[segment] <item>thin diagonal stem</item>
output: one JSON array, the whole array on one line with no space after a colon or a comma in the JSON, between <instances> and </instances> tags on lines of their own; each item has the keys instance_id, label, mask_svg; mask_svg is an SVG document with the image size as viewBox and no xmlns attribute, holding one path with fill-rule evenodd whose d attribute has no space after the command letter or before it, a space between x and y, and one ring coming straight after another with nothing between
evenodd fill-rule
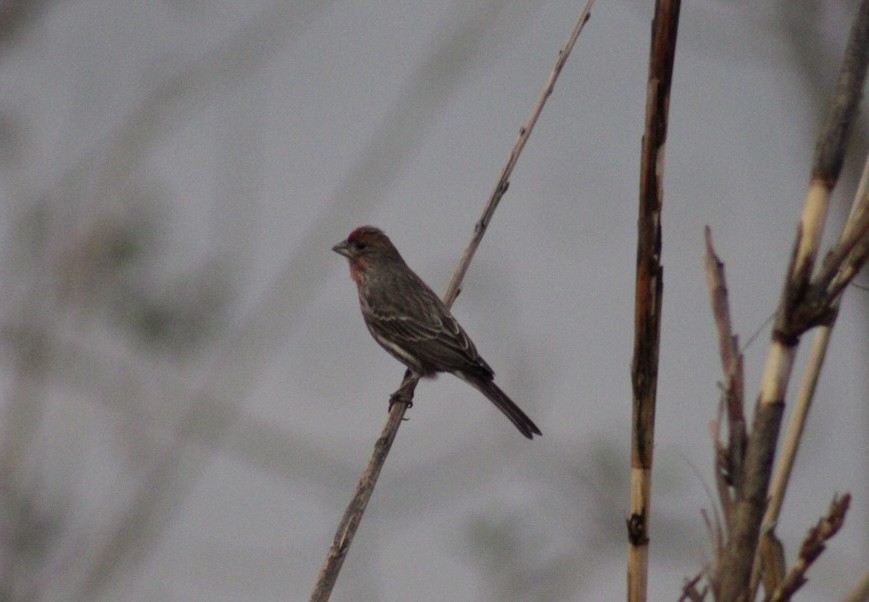
<instances>
[{"instance_id":1,"label":"thin diagonal stem","mask_svg":"<svg viewBox=\"0 0 869 602\"><path fill-rule=\"evenodd\" d=\"M382 468L407 408L407 402L411 400L418 379L407 374L393 398L399 402L393 403L386 423L358 483L352 499L347 508L322 566L310 600L314 602L327 602L336 582L342 565L371 496ZM461 258L444 296L445 306L450 307L458 295L463 278L487 228L493 214L508 187L509 179L521 153L567 59L577 40L578 36L589 17L593 0L587 0L565 45L561 50L555 65L527 121L523 126L480 219L476 224L472 238ZM397 397L398 390L402 394Z\"/></svg>"}]
</instances>

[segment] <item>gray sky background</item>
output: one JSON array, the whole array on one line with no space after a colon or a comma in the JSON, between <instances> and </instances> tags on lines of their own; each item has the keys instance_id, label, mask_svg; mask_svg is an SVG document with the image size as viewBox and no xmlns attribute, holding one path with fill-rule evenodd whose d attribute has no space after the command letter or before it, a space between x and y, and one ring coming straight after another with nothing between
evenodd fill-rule
<instances>
[{"instance_id":1,"label":"gray sky background","mask_svg":"<svg viewBox=\"0 0 869 602\"><path fill-rule=\"evenodd\" d=\"M510 150L582 6L573 2L139 2L48 0L27 5L0 37L0 127L2 355L3 577L11 600L305 600L402 375L403 368L374 343L363 324L345 262L329 248L363 222L383 227L411 266L438 291L444 290ZM450 376L421 383L342 573L332 600L623 600L629 463L630 380L638 176L652 3L599 0L538 124L473 264L454 311L498 375L498 382L540 426L545 437L528 443L480 394ZM708 224L726 266L734 324L744 344L775 309L805 192L814 140L835 77L855 3L705 1L683 5L671 103L663 220L664 306L653 491L650 600L671 600L712 554L700 511L714 507L709 422L716 416L721 371L703 271L703 226ZM810 572L803 600L839 599L866 569L869 488L867 291L854 288L846 295L778 531L791 561L806 530L825 512L835 492L855 496L844 528ZM862 121L827 229L836 234L847 214L868 132ZM768 324L746 351L746 388L753 402L769 338Z\"/></svg>"}]
</instances>

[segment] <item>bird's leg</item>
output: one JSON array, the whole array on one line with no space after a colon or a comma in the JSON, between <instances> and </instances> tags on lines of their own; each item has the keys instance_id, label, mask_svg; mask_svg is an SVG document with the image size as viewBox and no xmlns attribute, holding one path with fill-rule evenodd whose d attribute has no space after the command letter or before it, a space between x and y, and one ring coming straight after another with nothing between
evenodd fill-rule
<instances>
[{"instance_id":1,"label":"bird's leg","mask_svg":"<svg viewBox=\"0 0 869 602\"><path fill-rule=\"evenodd\" d=\"M413 406L411 394L413 390L413 386L416 382L415 375L409 368L405 373L402 383L397 391L392 394L389 399L389 412L395 403L405 403L408 410Z\"/></svg>"}]
</instances>

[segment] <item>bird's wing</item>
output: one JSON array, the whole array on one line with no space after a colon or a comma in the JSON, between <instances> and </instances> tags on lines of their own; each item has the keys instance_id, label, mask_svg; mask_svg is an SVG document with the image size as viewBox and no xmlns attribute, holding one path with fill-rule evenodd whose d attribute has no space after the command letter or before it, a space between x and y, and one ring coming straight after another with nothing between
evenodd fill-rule
<instances>
[{"instance_id":1,"label":"bird's wing","mask_svg":"<svg viewBox=\"0 0 869 602\"><path fill-rule=\"evenodd\" d=\"M382 337L391 345L395 345L416 358L427 368L442 371L469 370L482 373L490 379L493 374L491 368L480 358L472 341L439 298L425 283L418 279L409 290L414 291L398 299L380 299L378 303L371 304L365 313L369 327L376 336Z\"/></svg>"}]
</instances>

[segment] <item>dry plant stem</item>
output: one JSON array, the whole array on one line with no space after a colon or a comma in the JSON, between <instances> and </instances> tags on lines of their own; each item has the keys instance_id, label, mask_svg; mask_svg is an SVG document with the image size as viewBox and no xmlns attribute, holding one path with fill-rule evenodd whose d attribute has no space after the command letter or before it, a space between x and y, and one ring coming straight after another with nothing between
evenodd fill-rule
<instances>
[{"instance_id":1,"label":"dry plant stem","mask_svg":"<svg viewBox=\"0 0 869 602\"><path fill-rule=\"evenodd\" d=\"M728 446L723 448L719 434L721 424L716 424L714 430L714 442L716 449L716 481L726 524L730 525L733 509L733 502L730 492L730 487L738 490L743 484L743 460L747 436L744 414L744 395L743 358L738 349L738 338L733 334L729 308L728 295L724 271L724 266L715 253L710 229L707 225L705 229L706 246L705 269L713 313L718 331L720 353L725 380L725 406L728 424Z\"/></svg>"},{"instance_id":2,"label":"dry plant stem","mask_svg":"<svg viewBox=\"0 0 869 602\"><path fill-rule=\"evenodd\" d=\"M863 574L860 580L850 592L846 596L842 602L865 602L869 601L869 571Z\"/></svg>"},{"instance_id":3,"label":"dry plant stem","mask_svg":"<svg viewBox=\"0 0 869 602\"><path fill-rule=\"evenodd\" d=\"M394 403L390 411L388 419L375 445L366 467L358 483L351 502L348 506L323 565L311 598L312 601L328 600L338 576L348 549L370 498L386 457L392 445L407 407L406 403Z\"/></svg>"},{"instance_id":4,"label":"dry plant stem","mask_svg":"<svg viewBox=\"0 0 869 602\"><path fill-rule=\"evenodd\" d=\"M521 128L507 161L490 196L481 218L475 225L474 235L461 260L459 266L449 284L444 300L449 307L458 295L461 283L472 258L476 251L494 212L508 187L511 174L548 98L552 94L556 81L574 46L583 27L590 17L593 0L587 0L563 48L559 51L559 55L546 83L537 100L528 119Z\"/></svg>"},{"instance_id":5,"label":"dry plant stem","mask_svg":"<svg viewBox=\"0 0 869 602\"><path fill-rule=\"evenodd\" d=\"M761 534L765 537L771 537L777 521L810 408L828 345L831 332L830 326L824 326L816 333L807 363L795 401L794 408L782 446L780 459L776 464L775 471L770 489L770 495L762 523ZM752 581L756 577L752 574Z\"/></svg>"},{"instance_id":6,"label":"dry plant stem","mask_svg":"<svg viewBox=\"0 0 869 602\"><path fill-rule=\"evenodd\" d=\"M850 504L850 495L846 494L840 498L834 497L826 516L819 520L816 526L809 530L802 544L798 559L775 591L767 595L766 600L770 602L780 602L791 599L793 595L806 581L805 574L825 548L825 543L837 533L842 526Z\"/></svg>"},{"instance_id":7,"label":"dry plant stem","mask_svg":"<svg viewBox=\"0 0 869 602\"><path fill-rule=\"evenodd\" d=\"M633 602L645 601L647 593L649 528L655 416L663 279L663 269L661 265L661 216L663 197L663 171L669 101L677 36L680 5L679 0L657 0L652 27L645 124L642 145L639 204L638 239L635 300L635 340L631 371L633 389L630 516L628 520L627 599Z\"/></svg>"},{"instance_id":8,"label":"dry plant stem","mask_svg":"<svg viewBox=\"0 0 869 602\"><path fill-rule=\"evenodd\" d=\"M783 412L785 395L799 339L806 329L816 325L815 305L829 306L829 297L820 301L812 296L811 277L829 204L830 192L838 179L848 138L862 91L869 51L869 0L863 0L851 30L832 106L818 139L810 183L795 245L773 331L773 339L766 361L752 429L746 450L744 486L737 493L734 517L729 530L730 538L719 571L722 601L751 600L750 582L762 516L766 507L767 491Z\"/></svg>"},{"instance_id":9,"label":"dry plant stem","mask_svg":"<svg viewBox=\"0 0 869 602\"><path fill-rule=\"evenodd\" d=\"M330 597L342 565L372 494L383 465L394 440L408 404L412 401L413 393L418 379L406 374L401 385L392 398L404 400L393 404L386 423L358 483L352 499L346 510L320 571L311 596L311 602L326 602ZM458 295L463 278L487 228L493 214L508 187L510 176L548 98L552 93L556 81L585 23L589 18L593 0L587 1L565 45L560 51L556 63L528 120L522 128L480 219L475 226L474 234L455 271L444 297L445 306L450 307Z\"/></svg>"},{"instance_id":10,"label":"dry plant stem","mask_svg":"<svg viewBox=\"0 0 869 602\"><path fill-rule=\"evenodd\" d=\"M708 587L703 587L703 589L698 591L697 586L703 576L702 572L683 584L682 590L682 594L676 602L702 602L708 592Z\"/></svg>"},{"instance_id":11,"label":"dry plant stem","mask_svg":"<svg viewBox=\"0 0 869 602\"><path fill-rule=\"evenodd\" d=\"M821 272L816 279L815 289L822 291L826 291L834 302L838 302L839 296L866 262L869 255L869 184L867 184L869 167L869 158L867 158L860 192L838 243L828 254L824 261Z\"/></svg>"},{"instance_id":12,"label":"dry plant stem","mask_svg":"<svg viewBox=\"0 0 869 602\"><path fill-rule=\"evenodd\" d=\"M769 501L761 525L761 536L771 539L780 513L787 487L810 408L821 369L822 368L840 299L835 295L832 305L834 311L830 323L821 326L815 336L807 363L796 398L795 405L782 446L780 459L776 464L770 490ZM869 159L864 164L861 180L852 210L843 230L840 242L850 239L860 227L861 214L869 203ZM756 554L750 584L750 592L756 592L761 576L761 557Z\"/></svg>"},{"instance_id":13,"label":"dry plant stem","mask_svg":"<svg viewBox=\"0 0 869 602\"><path fill-rule=\"evenodd\" d=\"M705 509L701 509L701 515L704 521L710 541L713 543L713 552L715 559L721 556L725 541L725 537L720 517L718 513L714 511L711 519L709 514ZM717 582L713 579L714 573L707 568L703 568L700 572L700 575L708 575L713 596L717 596L718 587Z\"/></svg>"},{"instance_id":14,"label":"dry plant stem","mask_svg":"<svg viewBox=\"0 0 869 602\"><path fill-rule=\"evenodd\" d=\"M763 581L765 591L770 592L775 591L785 579L785 574L787 569L786 564L784 548L778 538L774 536L761 538L758 548L758 552L757 556L760 557L763 567Z\"/></svg>"},{"instance_id":15,"label":"dry plant stem","mask_svg":"<svg viewBox=\"0 0 869 602\"><path fill-rule=\"evenodd\" d=\"M813 282L814 295L827 294L833 302L838 302L838 298L865 262L869 253L869 188L866 184L869 167L869 158L867 160L858 194L839 240L833 249L828 252L818 274Z\"/></svg>"}]
</instances>

